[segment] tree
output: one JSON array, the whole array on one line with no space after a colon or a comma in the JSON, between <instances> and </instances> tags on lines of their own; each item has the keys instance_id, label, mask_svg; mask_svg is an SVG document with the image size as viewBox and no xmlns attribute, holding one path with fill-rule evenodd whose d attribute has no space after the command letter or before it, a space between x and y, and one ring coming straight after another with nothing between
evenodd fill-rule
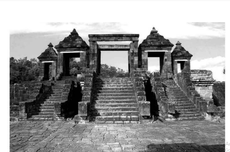
<instances>
[{"instance_id":1,"label":"tree","mask_svg":"<svg viewBox=\"0 0 230 152\"><path fill-rule=\"evenodd\" d=\"M22 59L18 59L18 60L12 57L10 59L10 83L19 83L23 81L27 81L36 80L38 77L39 76L40 64L36 59L27 60L27 58L26 57Z\"/></svg>"}]
</instances>

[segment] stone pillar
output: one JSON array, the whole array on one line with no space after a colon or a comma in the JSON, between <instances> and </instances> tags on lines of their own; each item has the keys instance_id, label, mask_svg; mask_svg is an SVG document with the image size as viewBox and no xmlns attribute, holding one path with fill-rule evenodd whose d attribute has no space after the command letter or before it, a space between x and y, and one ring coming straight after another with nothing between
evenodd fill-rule
<instances>
[{"instance_id":1,"label":"stone pillar","mask_svg":"<svg viewBox=\"0 0 230 152\"><path fill-rule=\"evenodd\" d=\"M97 49L97 43L94 41L90 41L90 69L94 70L95 71L96 71L97 65L97 51L98 47Z\"/></svg>"},{"instance_id":2,"label":"stone pillar","mask_svg":"<svg viewBox=\"0 0 230 152\"><path fill-rule=\"evenodd\" d=\"M39 76L38 81L42 81L42 80L44 77L44 63L42 63L40 62L39 72Z\"/></svg>"},{"instance_id":3,"label":"stone pillar","mask_svg":"<svg viewBox=\"0 0 230 152\"><path fill-rule=\"evenodd\" d=\"M142 68L146 70L148 69L148 52L142 51Z\"/></svg>"},{"instance_id":4,"label":"stone pillar","mask_svg":"<svg viewBox=\"0 0 230 152\"><path fill-rule=\"evenodd\" d=\"M101 51L99 50L97 50L97 74L100 74L101 68Z\"/></svg>"},{"instance_id":5,"label":"stone pillar","mask_svg":"<svg viewBox=\"0 0 230 152\"><path fill-rule=\"evenodd\" d=\"M58 53L57 67L57 74L61 75L59 74L63 73L63 53Z\"/></svg>"},{"instance_id":6,"label":"stone pillar","mask_svg":"<svg viewBox=\"0 0 230 152\"><path fill-rule=\"evenodd\" d=\"M173 74L176 75L178 70L177 69L177 61L173 60L172 65L173 63Z\"/></svg>"},{"instance_id":7,"label":"stone pillar","mask_svg":"<svg viewBox=\"0 0 230 152\"><path fill-rule=\"evenodd\" d=\"M86 60L87 62L86 57L86 52L84 51L80 53L80 61L83 62L83 67L80 68L85 69L83 68L87 67L87 63Z\"/></svg>"},{"instance_id":8,"label":"stone pillar","mask_svg":"<svg viewBox=\"0 0 230 152\"><path fill-rule=\"evenodd\" d=\"M52 66L52 78L54 78L54 80L57 74L57 67L56 69L57 65L56 67L56 61L54 61L51 66Z\"/></svg>"},{"instance_id":9,"label":"stone pillar","mask_svg":"<svg viewBox=\"0 0 230 152\"><path fill-rule=\"evenodd\" d=\"M162 63L163 61L163 64L161 74L162 78L171 78L172 77L172 73L171 58L171 53L172 52L169 51L165 52L164 57Z\"/></svg>"},{"instance_id":10,"label":"stone pillar","mask_svg":"<svg viewBox=\"0 0 230 152\"><path fill-rule=\"evenodd\" d=\"M130 49L132 53L133 51L133 67L134 69L138 68L138 41L133 41L130 45Z\"/></svg>"}]
</instances>

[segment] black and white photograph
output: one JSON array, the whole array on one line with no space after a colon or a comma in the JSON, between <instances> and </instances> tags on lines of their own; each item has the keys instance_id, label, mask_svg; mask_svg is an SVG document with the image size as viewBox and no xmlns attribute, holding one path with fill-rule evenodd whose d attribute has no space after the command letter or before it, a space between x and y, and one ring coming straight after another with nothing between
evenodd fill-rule
<instances>
[{"instance_id":1,"label":"black and white photograph","mask_svg":"<svg viewBox=\"0 0 230 152\"><path fill-rule=\"evenodd\" d=\"M53 1L15 1L11 0L0 2L1 16L4 17L1 31L2 51L4 60L2 64L4 68L2 74L6 75L2 80L4 96L3 117L8 116L4 119L3 138L5 144L4 151L17 152L219 152L230 151L227 133L227 120L225 114L227 106L226 84L227 54L227 31L229 31L227 17L229 2L225 1L171 1L167 0L159 1L133 1L129 0L121 1Z\"/></svg>"}]
</instances>

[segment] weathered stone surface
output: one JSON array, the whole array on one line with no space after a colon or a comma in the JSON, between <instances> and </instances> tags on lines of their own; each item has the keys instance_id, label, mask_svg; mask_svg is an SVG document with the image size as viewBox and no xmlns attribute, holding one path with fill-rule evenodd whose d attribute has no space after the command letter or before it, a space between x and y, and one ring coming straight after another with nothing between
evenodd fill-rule
<instances>
[{"instance_id":1,"label":"weathered stone surface","mask_svg":"<svg viewBox=\"0 0 230 152\"><path fill-rule=\"evenodd\" d=\"M174 59L189 59L192 57L192 53L191 55L187 50L186 51L182 45L181 47L181 43L178 41L176 44L176 46L173 50L171 54L172 55Z\"/></svg>"},{"instance_id":2,"label":"weathered stone surface","mask_svg":"<svg viewBox=\"0 0 230 152\"><path fill-rule=\"evenodd\" d=\"M89 34L89 41L138 41L139 35L140 34Z\"/></svg>"},{"instance_id":3,"label":"weathered stone surface","mask_svg":"<svg viewBox=\"0 0 230 152\"><path fill-rule=\"evenodd\" d=\"M157 30L153 27L152 32L151 30L150 35L148 35L146 39L144 39L142 43L141 43L139 47L144 48L159 47L172 47L173 45L169 40L164 38L163 36L159 34Z\"/></svg>"},{"instance_id":4,"label":"weathered stone surface","mask_svg":"<svg viewBox=\"0 0 230 152\"><path fill-rule=\"evenodd\" d=\"M213 86L213 91L212 95L213 95L214 104L218 106L225 106L225 82L215 82Z\"/></svg>"},{"instance_id":5,"label":"weathered stone surface","mask_svg":"<svg viewBox=\"0 0 230 152\"><path fill-rule=\"evenodd\" d=\"M212 72L209 70L191 70L191 82L192 80L194 84L196 81L201 81L198 83L203 83L201 82L206 83L204 82L208 83L211 82L209 83L213 83L214 79L213 80Z\"/></svg>"},{"instance_id":6,"label":"weathered stone surface","mask_svg":"<svg viewBox=\"0 0 230 152\"><path fill-rule=\"evenodd\" d=\"M58 56L57 52L56 51L53 47L52 43L51 42L48 46L48 48L37 58L41 61L56 61Z\"/></svg>"},{"instance_id":7,"label":"weathered stone surface","mask_svg":"<svg viewBox=\"0 0 230 152\"><path fill-rule=\"evenodd\" d=\"M89 47L86 43L78 34L75 29L74 29L68 37L64 38L64 40L59 42L59 44L54 47L56 48L58 52L63 51L73 51L80 50L78 51L88 50L89 48ZM71 48L73 50L68 50Z\"/></svg>"},{"instance_id":8,"label":"weathered stone surface","mask_svg":"<svg viewBox=\"0 0 230 152\"><path fill-rule=\"evenodd\" d=\"M139 107L140 115L143 116L151 116L150 111L150 101L139 101Z\"/></svg>"},{"instance_id":9,"label":"weathered stone surface","mask_svg":"<svg viewBox=\"0 0 230 152\"><path fill-rule=\"evenodd\" d=\"M49 121L45 122L39 121L24 121L22 122L14 122L10 124L10 146L8 151L77 151L81 152L86 151L137 151L141 152L144 151L178 151L176 152L185 151L203 151L207 152L220 151L224 151L225 147L225 123L217 123L206 121L180 121L161 123L162 122L139 124L93 124L76 124L71 121Z\"/></svg>"},{"instance_id":10,"label":"weathered stone surface","mask_svg":"<svg viewBox=\"0 0 230 152\"><path fill-rule=\"evenodd\" d=\"M82 102L78 102L78 114L80 117L84 117L88 116L88 110L89 106L88 108L89 104L89 101L80 101Z\"/></svg>"}]
</instances>

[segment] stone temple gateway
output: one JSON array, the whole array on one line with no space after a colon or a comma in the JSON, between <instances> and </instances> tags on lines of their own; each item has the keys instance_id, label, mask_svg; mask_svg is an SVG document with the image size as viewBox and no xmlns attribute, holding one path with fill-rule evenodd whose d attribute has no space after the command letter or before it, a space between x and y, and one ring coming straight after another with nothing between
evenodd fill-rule
<instances>
[{"instance_id":1,"label":"stone temple gateway","mask_svg":"<svg viewBox=\"0 0 230 152\"><path fill-rule=\"evenodd\" d=\"M203 115L213 103L211 95L213 82L212 73L206 70L190 70L190 62L192 55L178 41L175 46L170 41L159 34L157 30L153 28L148 36L139 45L139 34L89 34L89 46L79 35L75 29L66 37L55 46L50 43L47 48L38 58L42 64L39 78L34 89L37 97L29 102L20 102L20 108L19 115L20 119L39 120L53 120L71 117L78 116L78 119L84 119L104 123L134 123L142 120L146 118L156 117L160 117L167 120L170 119L180 120L203 119ZM106 50L115 51L128 51L128 67L129 77L104 78L100 76L101 60L101 52ZM80 58L83 64L78 76L70 76L70 71L69 64L71 58ZM148 59L151 57L158 57L160 62L160 71L155 73L149 74L148 69ZM129 45L119 44L99 44L99 42L106 42L113 42L126 41L131 43Z\"/></svg>"}]
</instances>

